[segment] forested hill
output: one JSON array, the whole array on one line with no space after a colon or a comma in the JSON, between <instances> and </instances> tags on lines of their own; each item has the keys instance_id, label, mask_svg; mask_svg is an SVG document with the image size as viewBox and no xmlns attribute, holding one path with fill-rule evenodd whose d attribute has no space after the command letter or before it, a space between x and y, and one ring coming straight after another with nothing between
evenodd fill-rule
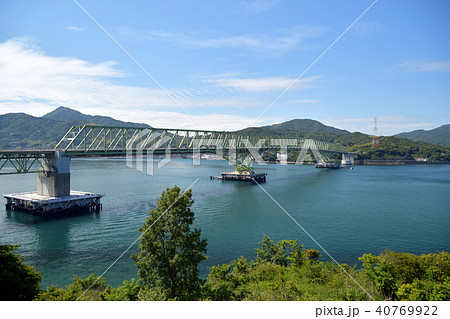
<instances>
[{"instance_id":1,"label":"forested hill","mask_svg":"<svg viewBox=\"0 0 450 319\"><path fill-rule=\"evenodd\" d=\"M308 131L309 127L305 127L301 129L282 129L271 126L255 127L245 129L238 132L250 135L256 135L262 138L269 136L277 136L280 138L305 139L312 139L347 146L350 151L359 153L358 159L385 160L414 160L418 158L428 159L430 161L439 161L446 162L450 161L450 149L439 145L435 145L423 142L417 142L409 139L390 136L379 137L379 144L372 148L372 136L364 134L358 132L341 134L337 133L328 133L320 130ZM271 154L266 155L265 159L272 161L276 160L276 151ZM287 159L294 162L298 154L295 152Z\"/></svg>"},{"instance_id":2,"label":"forested hill","mask_svg":"<svg viewBox=\"0 0 450 319\"><path fill-rule=\"evenodd\" d=\"M70 128L74 125L93 124L113 126L128 126L149 127L148 125L121 121L105 116L96 116L86 115L66 107L60 107L41 117L35 117L22 113L12 113L0 115L0 149L14 149L37 148L53 148Z\"/></svg>"},{"instance_id":3,"label":"forested hill","mask_svg":"<svg viewBox=\"0 0 450 319\"><path fill-rule=\"evenodd\" d=\"M417 130L409 132L406 132L395 135L397 137L407 138L416 141L420 141L440 145L447 147L450 147L450 124L448 124L431 130Z\"/></svg>"},{"instance_id":4,"label":"forested hill","mask_svg":"<svg viewBox=\"0 0 450 319\"><path fill-rule=\"evenodd\" d=\"M238 131L247 135L259 136L263 138L269 136L276 136L280 138L291 138L300 139L307 138L347 146L349 150L360 154L358 159L402 159L413 160L417 158L426 158L432 161L450 161L450 149L442 146L434 145L423 142L416 142L409 139L396 137L380 137L380 144L376 147L371 147L372 137L358 132L351 133L344 130L325 125L317 121L309 119L295 119L283 123L260 127L253 127ZM0 149L50 148L54 147L69 129L72 125L93 124L112 126L128 126L149 127L148 125L121 121L108 117L87 115L66 107L60 107L41 117L35 117L22 113L13 113L0 115ZM443 137L449 138L450 133L445 133L445 129L440 131ZM270 155L276 158L276 152Z\"/></svg>"},{"instance_id":5,"label":"forested hill","mask_svg":"<svg viewBox=\"0 0 450 319\"><path fill-rule=\"evenodd\" d=\"M276 124L260 127L255 128L253 127L242 130L251 132L252 130L275 131L289 131L289 130L306 132L313 133L322 133L345 134L350 134L350 132L348 131L325 125L318 121L310 119L296 119L288 121L282 123Z\"/></svg>"},{"instance_id":6,"label":"forested hill","mask_svg":"<svg viewBox=\"0 0 450 319\"><path fill-rule=\"evenodd\" d=\"M106 126L111 126L134 127L150 127L149 125L130 122L126 122L114 119L110 117L97 115L96 116L88 115L82 113L78 111L62 106L49 113L48 113L41 118L46 119L50 119L58 121L63 121L78 122L81 124L94 124Z\"/></svg>"}]
</instances>

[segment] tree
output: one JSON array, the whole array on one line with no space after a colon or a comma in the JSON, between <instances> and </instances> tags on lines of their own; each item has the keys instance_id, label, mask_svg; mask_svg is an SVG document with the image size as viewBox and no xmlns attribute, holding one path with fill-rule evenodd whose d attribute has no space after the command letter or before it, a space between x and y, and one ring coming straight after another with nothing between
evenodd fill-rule
<instances>
[{"instance_id":1,"label":"tree","mask_svg":"<svg viewBox=\"0 0 450 319\"><path fill-rule=\"evenodd\" d=\"M399 253L385 249L387 250L379 256L375 256L371 254L365 254L358 259L363 262L364 272L368 279L374 283L376 288L386 297L395 300L450 300L450 255L446 252L418 256L410 253Z\"/></svg>"},{"instance_id":2,"label":"tree","mask_svg":"<svg viewBox=\"0 0 450 319\"><path fill-rule=\"evenodd\" d=\"M257 253L257 257L256 261L259 263L266 263L268 262L283 266L288 266L289 262L294 264L300 266L305 258L303 250L303 245L299 246L297 240L281 240L276 243L272 240L266 235L265 235L262 242L258 243L261 247L261 249L256 249Z\"/></svg>"},{"instance_id":3,"label":"tree","mask_svg":"<svg viewBox=\"0 0 450 319\"><path fill-rule=\"evenodd\" d=\"M39 285L41 278L40 272L36 271L33 266L26 265L22 264L25 258L13 252L20 246L14 245L0 245L0 300L32 300L39 292Z\"/></svg>"},{"instance_id":4,"label":"tree","mask_svg":"<svg viewBox=\"0 0 450 319\"><path fill-rule=\"evenodd\" d=\"M193 202L191 189L181 194L179 187L176 186L170 189L166 189L158 200L156 208L150 211L149 216L144 224L139 230L142 234L139 247L141 251L138 255L132 256L138 269L138 275L140 279L140 283L147 296L157 296L161 299L193 300L198 298L203 281L199 279L198 263L207 258L206 253L207 240L200 238L201 231L197 229L191 230L191 226L194 220L194 213L191 209Z\"/></svg>"},{"instance_id":5,"label":"tree","mask_svg":"<svg viewBox=\"0 0 450 319\"><path fill-rule=\"evenodd\" d=\"M104 293L102 296L103 300L112 301L134 301L138 300L138 296L140 288L139 283L134 278L129 281L123 281L123 285L116 288L111 289L108 293Z\"/></svg>"},{"instance_id":6,"label":"tree","mask_svg":"<svg viewBox=\"0 0 450 319\"><path fill-rule=\"evenodd\" d=\"M98 277L94 272L84 279L73 274L73 283L63 288L59 288L55 285L48 286L46 290L40 292L36 299L40 301L74 301L78 300L83 301L96 301L105 300L105 296L109 296L112 289L107 283L107 279L100 277ZM115 298L110 300L116 300Z\"/></svg>"}]
</instances>

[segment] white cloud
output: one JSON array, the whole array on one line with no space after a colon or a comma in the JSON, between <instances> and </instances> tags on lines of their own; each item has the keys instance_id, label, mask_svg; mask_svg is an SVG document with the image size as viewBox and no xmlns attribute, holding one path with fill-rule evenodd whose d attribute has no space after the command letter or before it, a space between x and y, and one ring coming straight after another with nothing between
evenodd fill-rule
<instances>
[{"instance_id":1,"label":"white cloud","mask_svg":"<svg viewBox=\"0 0 450 319\"><path fill-rule=\"evenodd\" d=\"M75 26L69 25L71 26L66 26L65 29L67 30L79 32L81 31L85 31L85 29Z\"/></svg>"},{"instance_id":2,"label":"white cloud","mask_svg":"<svg viewBox=\"0 0 450 319\"><path fill-rule=\"evenodd\" d=\"M220 87L230 88L244 92L265 92L278 91L282 92L295 82L297 78L279 77L249 78L228 77L224 77L212 78L205 81L216 85ZM316 83L320 77L318 75L301 79L294 85L292 89L302 89L315 87Z\"/></svg>"},{"instance_id":3,"label":"white cloud","mask_svg":"<svg viewBox=\"0 0 450 319\"><path fill-rule=\"evenodd\" d=\"M210 130L225 130L225 131L242 129L250 126L254 126L257 117L249 117L237 115L221 114L214 114L197 115L192 116L199 125L201 129ZM196 129L200 128L188 118L185 114L173 112L146 112L129 120L135 122L140 122L151 123L152 126L165 128ZM268 125L275 122L279 122L281 118L273 117L265 117L263 120L258 122L258 125ZM122 114L118 113L116 115L118 118Z\"/></svg>"},{"instance_id":4,"label":"white cloud","mask_svg":"<svg viewBox=\"0 0 450 319\"><path fill-rule=\"evenodd\" d=\"M61 105L73 108L86 114L111 116L121 120L147 123L153 126L191 128L198 128L186 114L160 89L127 85L115 83L115 79L122 79L127 76L123 71L119 70L114 62L92 63L74 58L48 56L26 38L22 38L0 43L0 114L15 112L22 112L37 116L41 116ZM203 129L229 130L242 128L254 122L255 118L242 115L219 114L215 112L204 114L207 108L220 107L226 110L239 110L240 108L261 106L261 102L257 97L243 96L215 88L211 90L202 87L198 88L165 88L182 106L192 111L202 109L202 115L193 116ZM274 119L266 118L268 122Z\"/></svg>"},{"instance_id":5,"label":"white cloud","mask_svg":"<svg viewBox=\"0 0 450 319\"><path fill-rule=\"evenodd\" d=\"M450 61L443 61L421 60L414 60L399 64L390 69L394 70L398 70L402 72L450 72Z\"/></svg>"},{"instance_id":6,"label":"white cloud","mask_svg":"<svg viewBox=\"0 0 450 319\"><path fill-rule=\"evenodd\" d=\"M248 0L250 1L245 1L241 3L241 6L245 12L250 13L258 13L269 10L276 6L279 2L281 0Z\"/></svg>"},{"instance_id":7,"label":"white cloud","mask_svg":"<svg viewBox=\"0 0 450 319\"><path fill-rule=\"evenodd\" d=\"M292 102L304 104L302 103L318 103L321 101L317 100L301 99L295 99L297 100L292 100Z\"/></svg>"},{"instance_id":8,"label":"white cloud","mask_svg":"<svg viewBox=\"0 0 450 319\"><path fill-rule=\"evenodd\" d=\"M96 104L108 105L157 106L170 104L169 100L160 90L140 87L131 87L115 84L107 79L112 78L124 77L125 73L115 68L115 62L108 62L92 64L82 60L71 58L46 56L42 51L31 45L27 39L14 39L0 44L0 101L27 103L33 101L45 101L50 104L63 105L78 105L82 107Z\"/></svg>"},{"instance_id":9,"label":"white cloud","mask_svg":"<svg viewBox=\"0 0 450 319\"><path fill-rule=\"evenodd\" d=\"M176 43L189 48L201 49L208 48L243 48L257 50L270 50L279 51L286 50L301 46L307 39L320 37L324 32L326 28L302 25L286 29L281 29L274 32L263 34L250 34L230 35L190 33L176 33L159 30L148 31L143 34L135 30L126 29L121 31L124 36L146 38L150 40L162 40Z\"/></svg>"}]
</instances>

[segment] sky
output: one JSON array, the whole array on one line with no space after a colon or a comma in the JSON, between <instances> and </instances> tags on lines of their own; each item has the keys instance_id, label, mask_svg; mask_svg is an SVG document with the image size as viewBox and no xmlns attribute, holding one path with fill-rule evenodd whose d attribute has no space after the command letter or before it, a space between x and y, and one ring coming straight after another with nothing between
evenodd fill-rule
<instances>
[{"instance_id":1,"label":"sky","mask_svg":"<svg viewBox=\"0 0 450 319\"><path fill-rule=\"evenodd\" d=\"M35 116L41 116L62 105L87 114L110 116L120 120L146 123L154 127L220 130L232 130L278 123L293 119L314 119L339 128L371 134L374 129L374 117L378 119L379 135L389 135L417 129L432 129L450 122L450 1L408 0L358 0L308 1L258 0L132 1L70 0L46 1L0 0L0 114L22 112Z\"/></svg>"}]
</instances>

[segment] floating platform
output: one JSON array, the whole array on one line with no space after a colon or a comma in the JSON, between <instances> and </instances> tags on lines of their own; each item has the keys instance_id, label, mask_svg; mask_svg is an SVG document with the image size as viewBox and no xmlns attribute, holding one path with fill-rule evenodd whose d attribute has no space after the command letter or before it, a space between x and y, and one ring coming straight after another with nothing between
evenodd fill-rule
<instances>
[{"instance_id":1,"label":"floating platform","mask_svg":"<svg viewBox=\"0 0 450 319\"><path fill-rule=\"evenodd\" d=\"M341 167L342 166L338 163L317 163L316 165L315 163L315 168L321 168L336 169L340 169Z\"/></svg>"},{"instance_id":2,"label":"floating platform","mask_svg":"<svg viewBox=\"0 0 450 319\"><path fill-rule=\"evenodd\" d=\"M29 192L4 195L7 201L6 208L14 210L27 212L33 214L43 216L56 216L86 212L100 211L102 207L100 199L105 195L71 190L69 196L53 197L40 195L36 192Z\"/></svg>"},{"instance_id":3,"label":"floating platform","mask_svg":"<svg viewBox=\"0 0 450 319\"><path fill-rule=\"evenodd\" d=\"M231 180L238 181L245 181L262 183L266 182L266 179L267 173L243 172L233 171L235 172L232 172L222 173L221 176L210 176L210 179Z\"/></svg>"}]
</instances>

